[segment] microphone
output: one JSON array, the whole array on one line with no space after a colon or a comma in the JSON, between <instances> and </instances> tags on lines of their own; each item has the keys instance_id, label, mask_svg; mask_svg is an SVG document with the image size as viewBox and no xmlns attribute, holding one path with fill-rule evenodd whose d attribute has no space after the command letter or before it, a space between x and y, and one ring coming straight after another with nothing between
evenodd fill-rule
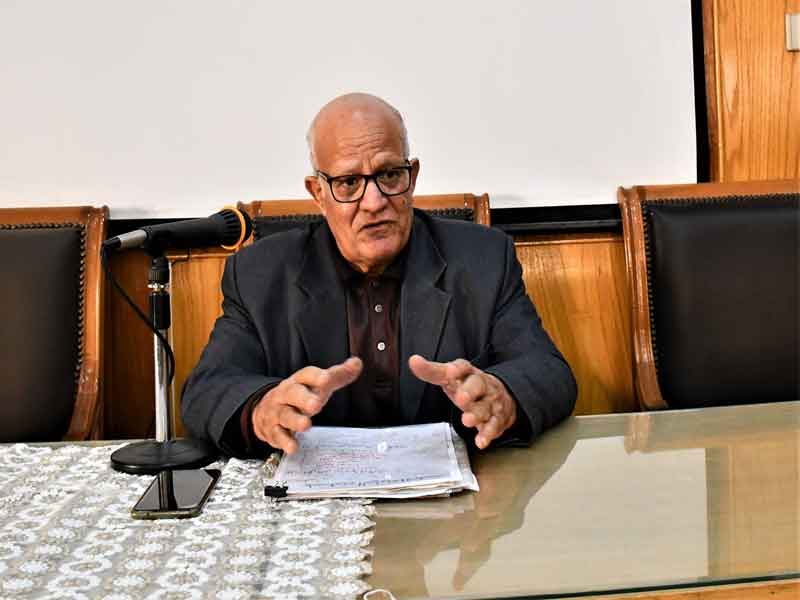
<instances>
[{"instance_id":1,"label":"microphone","mask_svg":"<svg viewBox=\"0 0 800 600\"><path fill-rule=\"evenodd\" d=\"M107 239L102 244L104 249L113 250L142 247L146 249L183 248L213 246L221 246L227 249L233 249L249 237L252 231L252 223L248 215L238 209L230 207L208 217L167 223L145 227Z\"/></svg>"}]
</instances>

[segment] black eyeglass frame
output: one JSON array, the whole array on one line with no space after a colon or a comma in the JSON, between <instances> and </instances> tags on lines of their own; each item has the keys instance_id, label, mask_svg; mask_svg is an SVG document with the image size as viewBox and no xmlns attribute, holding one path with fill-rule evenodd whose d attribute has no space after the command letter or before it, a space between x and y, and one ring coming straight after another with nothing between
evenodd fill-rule
<instances>
[{"instance_id":1,"label":"black eyeglass frame","mask_svg":"<svg viewBox=\"0 0 800 600\"><path fill-rule=\"evenodd\" d=\"M316 169L316 174L321 177L328 183L331 195L336 202L348 204L358 202L362 200L368 186L370 180L374 181L377 188L384 196L391 197L404 194L411 188L413 164L409 164L383 169L371 174L351 173L337 176L333 176ZM347 177L364 177L364 186L359 197L352 200L338 200L332 186L332 180ZM407 171L408 175L408 185L403 191L390 193L385 192L378 181L378 176L387 172L399 169Z\"/></svg>"}]
</instances>

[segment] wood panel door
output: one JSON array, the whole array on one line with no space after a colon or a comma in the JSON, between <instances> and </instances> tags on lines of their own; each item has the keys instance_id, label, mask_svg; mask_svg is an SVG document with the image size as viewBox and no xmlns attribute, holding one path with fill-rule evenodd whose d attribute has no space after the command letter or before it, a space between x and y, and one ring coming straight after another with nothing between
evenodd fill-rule
<instances>
[{"instance_id":1,"label":"wood panel door","mask_svg":"<svg viewBox=\"0 0 800 600\"><path fill-rule=\"evenodd\" d=\"M785 13L800 13L800 0L703 0L703 16L706 78L711 154L711 180L720 182L777 179L800 178L800 52L787 52L785 40Z\"/></svg>"}]
</instances>

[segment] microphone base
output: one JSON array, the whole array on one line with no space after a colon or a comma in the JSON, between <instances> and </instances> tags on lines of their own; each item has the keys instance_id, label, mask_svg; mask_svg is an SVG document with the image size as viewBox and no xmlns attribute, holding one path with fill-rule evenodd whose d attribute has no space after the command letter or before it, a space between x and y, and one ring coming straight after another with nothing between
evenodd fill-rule
<instances>
[{"instance_id":1,"label":"microphone base","mask_svg":"<svg viewBox=\"0 0 800 600\"><path fill-rule=\"evenodd\" d=\"M161 471L171 469L195 469L203 467L216 460L219 454L217 449L206 442L199 440L185 438L160 442L152 440L131 443L113 452L110 459L112 467L116 470L130 474L139 475L156 474Z\"/></svg>"}]
</instances>

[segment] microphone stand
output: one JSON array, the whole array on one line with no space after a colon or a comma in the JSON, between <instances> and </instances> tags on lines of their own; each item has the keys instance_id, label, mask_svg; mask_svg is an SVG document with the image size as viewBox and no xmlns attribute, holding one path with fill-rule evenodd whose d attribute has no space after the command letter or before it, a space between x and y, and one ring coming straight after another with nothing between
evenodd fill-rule
<instances>
[{"instance_id":1,"label":"microphone stand","mask_svg":"<svg viewBox=\"0 0 800 600\"><path fill-rule=\"evenodd\" d=\"M155 439L131 443L115 451L111 456L112 468L131 474L155 474L166 469L187 469L202 468L217 458L218 450L206 442L189 438L173 439L172 416L172 405L170 401L166 348L159 338L154 334L155 384ZM171 321L169 287L170 272L168 262L160 248L149 248L152 259L148 277L149 299L151 318L157 330L166 340Z\"/></svg>"}]
</instances>

